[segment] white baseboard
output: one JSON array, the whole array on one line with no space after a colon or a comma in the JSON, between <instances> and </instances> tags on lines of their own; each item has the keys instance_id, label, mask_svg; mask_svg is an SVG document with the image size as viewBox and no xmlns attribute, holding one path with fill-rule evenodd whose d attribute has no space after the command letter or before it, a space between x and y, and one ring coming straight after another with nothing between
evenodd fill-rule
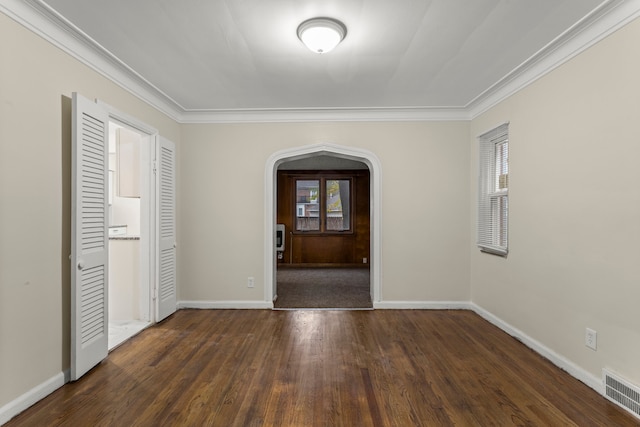
<instances>
[{"instance_id":1,"label":"white baseboard","mask_svg":"<svg viewBox=\"0 0 640 427\"><path fill-rule=\"evenodd\" d=\"M374 309L412 309L435 310L445 310L449 309L460 310L470 310L472 302L458 301L379 301L373 303Z\"/></svg>"},{"instance_id":2,"label":"white baseboard","mask_svg":"<svg viewBox=\"0 0 640 427\"><path fill-rule=\"evenodd\" d=\"M228 300L224 301L178 301L177 306L178 309L185 309L189 308L200 309L273 309L274 305L273 302L263 301Z\"/></svg>"},{"instance_id":3,"label":"white baseboard","mask_svg":"<svg viewBox=\"0 0 640 427\"><path fill-rule=\"evenodd\" d=\"M572 376L585 384L600 394L604 396L605 394L604 386L602 382L602 378L595 376L583 369L568 359L560 355L518 329L507 323L481 307L472 302L469 308L485 319L505 332L518 340Z\"/></svg>"},{"instance_id":4,"label":"white baseboard","mask_svg":"<svg viewBox=\"0 0 640 427\"><path fill-rule=\"evenodd\" d=\"M69 371L65 371L57 374L51 378L33 388L17 398L0 408L0 425L4 424L20 413L61 387L69 381Z\"/></svg>"}]
</instances>

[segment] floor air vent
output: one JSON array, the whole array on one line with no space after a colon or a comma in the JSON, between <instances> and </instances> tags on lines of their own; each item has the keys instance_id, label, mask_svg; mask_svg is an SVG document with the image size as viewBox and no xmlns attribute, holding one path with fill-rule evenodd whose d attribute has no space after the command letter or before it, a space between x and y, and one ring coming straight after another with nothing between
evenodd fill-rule
<instances>
[{"instance_id":1,"label":"floor air vent","mask_svg":"<svg viewBox=\"0 0 640 427\"><path fill-rule=\"evenodd\" d=\"M604 381L605 385L605 395L611 400L629 411L638 417L640 417L640 389L607 370L603 370Z\"/></svg>"}]
</instances>

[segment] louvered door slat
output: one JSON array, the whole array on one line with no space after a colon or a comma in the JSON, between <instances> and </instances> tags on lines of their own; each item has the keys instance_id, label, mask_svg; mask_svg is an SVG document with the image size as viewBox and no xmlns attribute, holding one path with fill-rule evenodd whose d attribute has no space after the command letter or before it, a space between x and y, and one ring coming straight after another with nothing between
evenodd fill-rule
<instances>
[{"instance_id":1,"label":"louvered door slat","mask_svg":"<svg viewBox=\"0 0 640 427\"><path fill-rule=\"evenodd\" d=\"M71 379L76 380L107 356L108 341L107 297L108 289L108 247L107 226L108 222L107 179L107 159L108 145L107 134L108 118L106 112L94 103L74 93L73 99L72 192L73 207L72 212L72 281Z\"/></svg>"},{"instance_id":2,"label":"louvered door slat","mask_svg":"<svg viewBox=\"0 0 640 427\"><path fill-rule=\"evenodd\" d=\"M159 237L158 272L158 320L164 319L175 311L177 302L176 291L176 250L175 245L176 241L175 230L175 147L173 143L161 137L159 146L158 159L158 233Z\"/></svg>"}]
</instances>

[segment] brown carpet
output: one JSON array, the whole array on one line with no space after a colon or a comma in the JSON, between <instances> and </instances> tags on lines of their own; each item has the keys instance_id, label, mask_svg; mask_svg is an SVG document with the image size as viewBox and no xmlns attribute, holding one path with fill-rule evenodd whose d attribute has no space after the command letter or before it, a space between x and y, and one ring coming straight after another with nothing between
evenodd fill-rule
<instances>
[{"instance_id":1,"label":"brown carpet","mask_svg":"<svg viewBox=\"0 0 640 427\"><path fill-rule=\"evenodd\" d=\"M280 268L277 272L277 299L274 304L275 308L328 308L351 309L363 309L372 308L370 293L370 278L369 269L365 268Z\"/></svg>"}]
</instances>

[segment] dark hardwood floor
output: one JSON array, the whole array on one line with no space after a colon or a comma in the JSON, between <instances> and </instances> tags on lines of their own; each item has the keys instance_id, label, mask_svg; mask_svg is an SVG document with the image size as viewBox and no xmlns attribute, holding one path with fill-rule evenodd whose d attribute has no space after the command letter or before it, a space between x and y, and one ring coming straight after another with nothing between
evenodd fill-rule
<instances>
[{"instance_id":1,"label":"dark hardwood floor","mask_svg":"<svg viewBox=\"0 0 640 427\"><path fill-rule=\"evenodd\" d=\"M407 310L345 311L201 310L181 310L165 321L146 330L110 353L108 358L76 383L69 383L9 422L6 426L258 426L482 426L523 425L546 426L632 426L640 423L633 417L472 312Z\"/></svg>"}]
</instances>

